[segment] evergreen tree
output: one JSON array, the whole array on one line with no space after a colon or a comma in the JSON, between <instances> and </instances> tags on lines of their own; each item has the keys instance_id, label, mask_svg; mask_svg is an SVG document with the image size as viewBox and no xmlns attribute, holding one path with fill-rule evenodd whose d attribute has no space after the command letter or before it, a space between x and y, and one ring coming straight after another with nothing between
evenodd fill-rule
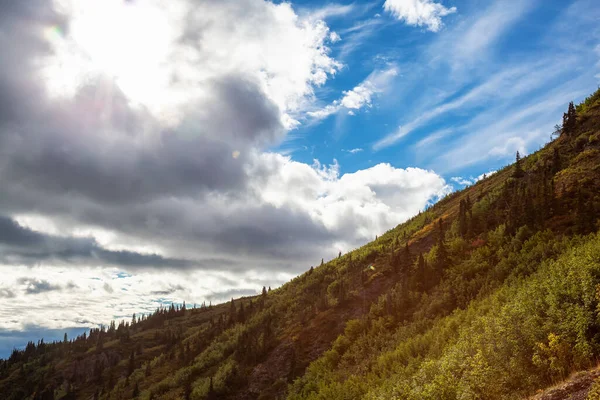
<instances>
[{"instance_id":1,"label":"evergreen tree","mask_svg":"<svg viewBox=\"0 0 600 400\"><path fill-rule=\"evenodd\" d=\"M245 321L245 315L244 304L242 300L240 303L240 308L238 312L238 316L237 320L242 323Z\"/></svg>"},{"instance_id":2,"label":"evergreen tree","mask_svg":"<svg viewBox=\"0 0 600 400\"><path fill-rule=\"evenodd\" d=\"M235 323L236 321L236 307L234 301L234 299L232 298L230 303L229 320L229 324L231 325Z\"/></svg>"},{"instance_id":3,"label":"evergreen tree","mask_svg":"<svg viewBox=\"0 0 600 400\"><path fill-rule=\"evenodd\" d=\"M522 168L521 161L521 157L519 152L518 150L516 154L516 158L513 176L515 178L520 178L524 176L524 172Z\"/></svg>"},{"instance_id":4,"label":"evergreen tree","mask_svg":"<svg viewBox=\"0 0 600 400\"><path fill-rule=\"evenodd\" d=\"M127 377L128 377L134 372L135 368L135 358L134 351L131 351L130 355L129 360L127 371Z\"/></svg>"}]
</instances>

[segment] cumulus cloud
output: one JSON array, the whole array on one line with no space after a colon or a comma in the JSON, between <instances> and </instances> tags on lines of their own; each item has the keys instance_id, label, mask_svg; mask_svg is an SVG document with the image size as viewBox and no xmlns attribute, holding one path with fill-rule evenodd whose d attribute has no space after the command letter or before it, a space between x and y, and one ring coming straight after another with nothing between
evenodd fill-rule
<instances>
[{"instance_id":1,"label":"cumulus cloud","mask_svg":"<svg viewBox=\"0 0 600 400\"><path fill-rule=\"evenodd\" d=\"M447 8L443 4L434 2L433 0L386 0L383 7L389 13L399 20L404 21L407 25L416 26L426 26L429 31L436 32L440 30L443 25L441 18L456 12L456 7Z\"/></svg>"},{"instance_id":2,"label":"cumulus cloud","mask_svg":"<svg viewBox=\"0 0 600 400\"><path fill-rule=\"evenodd\" d=\"M8 1L0 15L0 177L0 209L0 273L4 274L0 297L12 299L0 305L0 329L20 330L32 325L60 329L72 326L90 326L135 312L152 310L163 301L227 300L232 294L249 294L265 285L278 286L317 261L350 249L403 221L448 190L445 181L432 171L381 164L365 170L341 174L339 165L305 164L266 150L276 145L314 109L314 90L337 72L341 65L329 55L327 44L333 40L328 27L320 18L299 16L289 4L257 0L181 1L169 8L157 2L84 1L73 3L39 1L33 6ZM335 106L354 111L371 106L375 97L397 73L394 68L372 73L364 82L344 94ZM151 46L133 50L137 37L151 26L161 31L156 52ZM132 34L127 18L132 17L140 31ZM111 32L103 36L109 23L123 38ZM86 19L92 10L101 23ZM31 304L33 294L46 300ZM139 64L138 56L146 68L131 70Z\"/></svg>"}]
</instances>

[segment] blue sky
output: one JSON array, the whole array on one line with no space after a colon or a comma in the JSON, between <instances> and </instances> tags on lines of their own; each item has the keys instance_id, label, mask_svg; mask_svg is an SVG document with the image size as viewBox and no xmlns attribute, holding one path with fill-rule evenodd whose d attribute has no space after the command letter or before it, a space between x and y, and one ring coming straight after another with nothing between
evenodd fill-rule
<instances>
[{"instance_id":1,"label":"blue sky","mask_svg":"<svg viewBox=\"0 0 600 400\"><path fill-rule=\"evenodd\" d=\"M397 75L383 82L367 104L358 110L343 108L333 115L318 121L311 121L292 135L278 150L290 151L294 158L308 163L315 157L322 161L337 158L343 171L354 171L382 162L388 162L397 167L416 166L433 169L448 179L455 176L474 177L507 164L518 150L526 154L548 141L554 125L560 122L561 114L570 100L579 101L596 88L599 81L599 35L600 7L593 1L544 1L524 0L515 2L457 1L440 2L444 7L457 9L441 19L442 24L436 32L425 24L418 26L404 23L383 10L381 2L325 6L331 15L326 20L333 31L339 32L341 40L331 45L332 54L344 63L344 67L316 95L323 107L343 97L344 92L352 89L380 72L395 68ZM310 8L312 3L304 2L297 6ZM348 153L353 149L362 149L354 153Z\"/></svg>"},{"instance_id":2,"label":"blue sky","mask_svg":"<svg viewBox=\"0 0 600 400\"><path fill-rule=\"evenodd\" d=\"M311 267L370 241L447 194L513 161L516 151L528 154L546 143L570 101L579 101L597 89L600 79L600 6L593 0L554 1L530 0L391 0L368 2L272 2L257 0L95 1L32 0L3 4L0 23L0 235L0 358L35 337L61 338L64 331L72 333L155 309L159 304L217 302L260 292L263 286L277 287Z\"/></svg>"}]
</instances>

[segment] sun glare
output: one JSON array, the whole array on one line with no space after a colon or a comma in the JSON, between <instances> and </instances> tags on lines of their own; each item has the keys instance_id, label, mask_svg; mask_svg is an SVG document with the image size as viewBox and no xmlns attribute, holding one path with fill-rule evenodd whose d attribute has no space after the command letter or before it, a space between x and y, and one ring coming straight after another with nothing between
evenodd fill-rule
<instances>
[{"instance_id":1,"label":"sun glare","mask_svg":"<svg viewBox=\"0 0 600 400\"><path fill-rule=\"evenodd\" d=\"M48 29L45 36L54 47L54 58L46 72L46 76L54 95L68 95L74 92L74 85L83 81L82 76L100 74L111 78L132 103L145 105L152 108L160 104L170 78L167 62L172 41L174 36L168 20L159 8L145 2L117 0L74 2L68 9L70 20L68 28L64 32L56 26Z\"/></svg>"}]
</instances>

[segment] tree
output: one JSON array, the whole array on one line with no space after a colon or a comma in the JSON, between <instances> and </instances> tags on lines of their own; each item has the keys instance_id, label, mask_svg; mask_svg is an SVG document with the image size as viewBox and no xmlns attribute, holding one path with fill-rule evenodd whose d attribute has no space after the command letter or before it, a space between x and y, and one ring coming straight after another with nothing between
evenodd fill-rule
<instances>
[{"instance_id":1,"label":"tree","mask_svg":"<svg viewBox=\"0 0 600 400\"><path fill-rule=\"evenodd\" d=\"M208 394L207 395L207 399L210 400L216 399L216 395L213 384L213 380L212 375L210 378Z\"/></svg>"},{"instance_id":2,"label":"tree","mask_svg":"<svg viewBox=\"0 0 600 400\"><path fill-rule=\"evenodd\" d=\"M134 351L131 351L130 358L129 356L129 361L127 371L127 377L131 375L135 369L135 358Z\"/></svg>"},{"instance_id":3,"label":"tree","mask_svg":"<svg viewBox=\"0 0 600 400\"><path fill-rule=\"evenodd\" d=\"M236 321L236 308L233 297L231 300L230 307L229 318L229 322L230 324L234 324Z\"/></svg>"},{"instance_id":4,"label":"tree","mask_svg":"<svg viewBox=\"0 0 600 400\"><path fill-rule=\"evenodd\" d=\"M436 269L437 269L436 273L440 274L443 269L446 265L448 261L448 255L445 243L445 233L443 227L443 220L444 219L440 218L438 226L438 237L437 246L438 244L437 262Z\"/></svg>"},{"instance_id":5,"label":"tree","mask_svg":"<svg viewBox=\"0 0 600 400\"><path fill-rule=\"evenodd\" d=\"M554 130L551 135L551 139L552 139L556 136L557 137L559 137L563 131L563 127L561 124L557 124L554 126Z\"/></svg>"},{"instance_id":6,"label":"tree","mask_svg":"<svg viewBox=\"0 0 600 400\"><path fill-rule=\"evenodd\" d=\"M515 168L514 170L513 177L516 178L520 178L524 176L524 172L522 168L521 161L521 157L519 151L517 151L516 156Z\"/></svg>"},{"instance_id":7,"label":"tree","mask_svg":"<svg viewBox=\"0 0 600 400\"><path fill-rule=\"evenodd\" d=\"M139 390L138 383L136 382L133 389L132 396L133 398L137 398L139 395Z\"/></svg>"},{"instance_id":8,"label":"tree","mask_svg":"<svg viewBox=\"0 0 600 400\"><path fill-rule=\"evenodd\" d=\"M184 386L184 396L185 400L189 400L191 399L192 389L192 381L191 376L189 376L185 379Z\"/></svg>"},{"instance_id":9,"label":"tree","mask_svg":"<svg viewBox=\"0 0 600 400\"><path fill-rule=\"evenodd\" d=\"M459 205L458 227L460 236L464 238L466 235L468 227L467 220L467 207L466 202L465 200L461 200L459 204Z\"/></svg>"},{"instance_id":10,"label":"tree","mask_svg":"<svg viewBox=\"0 0 600 400\"><path fill-rule=\"evenodd\" d=\"M240 308L238 312L238 316L237 320L242 323L244 322L246 317L245 315L244 304L242 300L240 303Z\"/></svg>"}]
</instances>

